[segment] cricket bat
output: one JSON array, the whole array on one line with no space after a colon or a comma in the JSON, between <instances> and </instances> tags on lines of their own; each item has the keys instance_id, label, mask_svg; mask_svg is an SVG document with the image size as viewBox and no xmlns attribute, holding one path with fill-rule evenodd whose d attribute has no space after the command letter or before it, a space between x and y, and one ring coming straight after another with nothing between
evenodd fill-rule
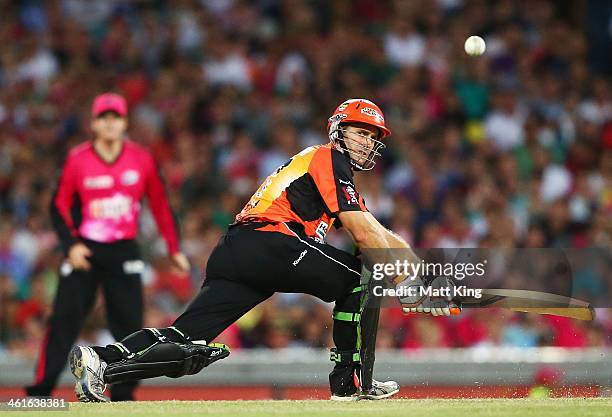
<instances>
[{"instance_id":1,"label":"cricket bat","mask_svg":"<svg viewBox=\"0 0 612 417\"><path fill-rule=\"evenodd\" d=\"M500 289L482 289L481 298L472 297L460 299L462 307L496 307L507 308L514 311L541 314L548 314L588 321L592 321L595 316L593 307L587 302L580 300L555 294L528 290Z\"/></svg>"}]
</instances>

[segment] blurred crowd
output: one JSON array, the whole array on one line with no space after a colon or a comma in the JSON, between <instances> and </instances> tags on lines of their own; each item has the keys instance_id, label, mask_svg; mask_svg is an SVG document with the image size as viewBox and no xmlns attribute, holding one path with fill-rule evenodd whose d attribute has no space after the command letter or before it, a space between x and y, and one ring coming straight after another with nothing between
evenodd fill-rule
<instances>
[{"instance_id":1,"label":"blurred crowd","mask_svg":"<svg viewBox=\"0 0 612 417\"><path fill-rule=\"evenodd\" d=\"M0 1L0 328L0 354L36 356L58 279L57 269L63 258L47 212L62 160L70 147L91 138L89 127L91 98L104 91L123 93L130 105L130 137L152 149L161 168L182 227L182 247L195 266L190 280L172 275L150 214L144 214L142 238L148 267L143 279L147 293L146 326L167 326L200 286L208 253L264 177L305 146L327 142L326 119L341 101L354 97L370 98L382 107L393 134L374 171L356 175L357 186L374 215L416 247L536 247L612 248L612 7L606 1L545 1L399 0L174 0L127 1L49 0ZM378 341L381 347L552 346L582 347L612 345L612 317L604 310L594 323L492 310L468 311L457 318L403 317L397 309L384 310ZM234 347L330 346L331 306L304 295L278 294L242 318L220 337ZM105 329L102 302L97 303L80 338L98 344L112 341ZM468 57L463 50L463 41L476 33L488 42L484 57ZM338 230L328 237L332 244L349 248L347 236Z\"/></svg>"}]
</instances>

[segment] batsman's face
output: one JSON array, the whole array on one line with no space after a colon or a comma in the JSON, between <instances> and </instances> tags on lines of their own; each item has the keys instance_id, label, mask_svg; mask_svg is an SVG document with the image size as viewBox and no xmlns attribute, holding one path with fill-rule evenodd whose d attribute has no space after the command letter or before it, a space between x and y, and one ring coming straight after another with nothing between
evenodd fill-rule
<instances>
[{"instance_id":1,"label":"batsman's face","mask_svg":"<svg viewBox=\"0 0 612 417\"><path fill-rule=\"evenodd\" d=\"M352 124L343 126L342 130L346 146L350 152L352 158L354 162L361 165L365 164L373 149L380 132L376 127L363 123L354 123Z\"/></svg>"},{"instance_id":2,"label":"batsman's face","mask_svg":"<svg viewBox=\"0 0 612 417\"><path fill-rule=\"evenodd\" d=\"M113 112L107 112L92 120L92 129L98 138L108 140L118 140L122 139L127 128L127 119Z\"/></svg>"}]
</instances>

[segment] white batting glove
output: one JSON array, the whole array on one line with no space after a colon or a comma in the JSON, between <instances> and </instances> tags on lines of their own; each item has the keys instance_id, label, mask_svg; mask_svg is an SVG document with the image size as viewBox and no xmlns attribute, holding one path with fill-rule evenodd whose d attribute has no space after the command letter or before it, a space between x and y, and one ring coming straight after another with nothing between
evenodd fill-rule
<instances>
[{"instance_id":1,"label":"white batting glove","mask_svg":"<svg viewBox=\"0 0 612 417\"><path fill-rule=\"evenodd\" d=\"M406 314L413 313L419 313L430 314L433 316L450 316L453 312L453 307L456 307L450 295L452 291L449 291L449 295L439 297L427 296L424 292L425 287L421 278L407 279L396 285L396 291L401 289L409 296L399 297L403 312ZM432 289L449 288L454 288L454 282L442 276L434 279L429 285Z\"/></svg>"}]
</instances>

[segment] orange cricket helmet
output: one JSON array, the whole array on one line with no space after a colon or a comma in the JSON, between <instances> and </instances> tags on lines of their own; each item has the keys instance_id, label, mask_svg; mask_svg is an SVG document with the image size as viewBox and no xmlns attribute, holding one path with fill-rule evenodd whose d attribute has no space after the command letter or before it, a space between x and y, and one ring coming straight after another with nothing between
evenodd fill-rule
<instances>
[{"instance_id":1,"label":"orange cricket helmet","mask_svg":"<svg viewBox=\"0 0 612 417\"><path fill-rule=\"evenodd\" d=\"M391 131L386 127L383 112L377 105L370 101L365 99L349 99L340 104L335 110L333 114L328 120L328 134L331 143L339 146L339 150L348 154L352 166L358 170L371 170L375 164L374 158L380 154L378 151L385 147L384 143L380 140L390 135ZM373 145L371 149L367 148L363 145L347 137L346 132L343 125L352 123L363 123L377 128L379 133L377 139L372 139ZM356 160L364 159L361 151L369 152L367 157L364 162L358 163ZM347 146L347 140L352 142L351 147Z\"/></svg>"}]
</instances>

